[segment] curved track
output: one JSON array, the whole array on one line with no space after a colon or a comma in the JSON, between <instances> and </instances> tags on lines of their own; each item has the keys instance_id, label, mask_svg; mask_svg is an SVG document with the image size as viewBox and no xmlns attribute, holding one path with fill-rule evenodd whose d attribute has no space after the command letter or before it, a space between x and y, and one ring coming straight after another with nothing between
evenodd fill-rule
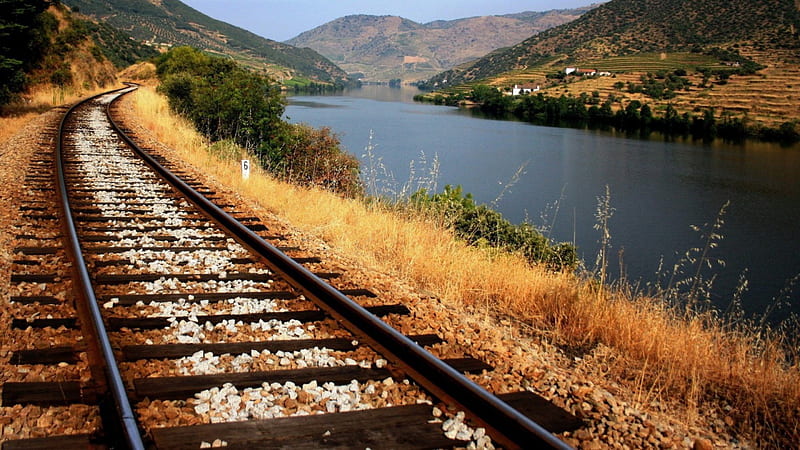
<instances>
[{"instance_id":1,"label":"curved track","mask_svg":"<svg viewBox=\"0 0 800 450\"><path fill-rule=\"evenodd\" d=\"M493 396L463 374L492 368L468 356L443 361L424 348L441 342L436 335L421 334L403 335L391 325L393 318L409 312L405 306L375 299L375 294L360 288L334 289L339 273L327 271L323 262L298 248L287 247L257 219L229 204L160 157L143 152L111 119L110 104L133 87L94 98L71 109L62 121L58 149L58 188L65 212L62 219L81 329L92 336L86 357L92 367L93 393L101 405L104 437L117 436L116 447L196 448L206 446L314 448L319 447L436 448L473 445L486 448L493 442L508 448L567 447L551 433L574 429L580 422L527 391ZM5 385L2 400L24 403L28 386ZM533 420L547 420L549 432ZM86 395L78 394L78 402L86 402ZM88 391L78 381L77 391Z\"/></svg>"}]
</instances>

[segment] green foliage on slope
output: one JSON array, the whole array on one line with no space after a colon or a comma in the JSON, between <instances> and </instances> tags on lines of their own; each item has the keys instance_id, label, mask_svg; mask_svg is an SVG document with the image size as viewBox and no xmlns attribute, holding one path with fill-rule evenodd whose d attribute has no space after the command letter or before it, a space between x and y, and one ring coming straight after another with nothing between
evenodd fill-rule
<instances>
[{"instance_id":1,"label":"green foliage on slope","mask_svg":"<svg viewBox=\"0 0 800 450\"><path fill-rule=\"evenodd\" d=\"M410 199L410 203L421 210L431 212L443 218L448 225L452 227L458 237L475 246L486 246L501 249L508 252L521 254L530 262L534 264L540 263L557 270L574 269L578 263L576 246L566 243L554 244L530 224L526 223L518 225L513 224L498 212L483 204L476 204L470 193L464 194L460 186L454 187L447 185L442 193L428 194L424 189L415 193Z\"/></svg>"},{"instance_id":2,"label":"green foliage on slope","mask_svg":"<svg viewBox=\"0 0 800 450\"><path fill-rule=\"evenodd\" d=\"M145 46L134 40L128 35L118 29L104 23L98 23L87 21L83 21L88 31L91 35L101 55L111 61L113 65L119 69L127 67L137 62L143 61L158 55L157 51L151 47Z\"/></svg>"},{"instance_id":3,"label":"green foliage on slope","mask_svg":"<svg viewBox=\"0 0 800 450\"><path fill-rule=\"evenodd\" d=\"M0 0L0 105L8 103L18 94L30 86L48 83L63 89L73 85L102 85L113 79L113 67L100 65L90 68L93 60L99 64L109 59L118 69L158 54L155 50L141 45L122 32L107 25L79 19L60 4L42 0Z\"/></svg>"},{"instance_id":4,"label":"green foliage on slope","mask_svg":"<svg viewBox=\"0 0 800 450\"><path fill-rule=\"evenodd\" d=\"M41 60L49 46L49 35L53 33L56 27L54 18L46 13L47 3L43 1L17 0L0 0L0 105L4 105L12 99L13 95L23 90L28 80L26 73L35 67Z\"/></svg>"},{"instance_id":5,"label":"green foliage on slope","mask_svg":"<svg viewBox=\"0 0 800 450\"><path fill-rule=\"evenodd\" d=\"M163 0L158 4L145 0L65 0L66 4L96 18L101 18L107 23L123 30L140 41L151 40L176 46L186 45L218 53L228 54L242 60L256 60L251 64L263 69L265 64L278 65L315 80L334 83L344 81L347 75L335 65L311 49L301 49L264 38L242 29L209 17L177 0Z\"/></svg>"},{"instance_id":6,"label":"green foliage on slope","mask_svg":"<svg viewBox=\"0 0 800 450\"><path fill-rule=\"evenodd\" d=\"M271 79L246 69L227 58L214 57L189 47L178 47L156 59L157 73L162 82L160 90L167 95L171 108L191 120L199 131L213 141L232 141L254 153L266 169L283 179L303 185L319 186L351 197L361 192L358 175L358 160L340 150L338 139L326 129L318 130L305 126L288 124L281 119L286 105L278 85Z\"/></svg>"}]
</instances>

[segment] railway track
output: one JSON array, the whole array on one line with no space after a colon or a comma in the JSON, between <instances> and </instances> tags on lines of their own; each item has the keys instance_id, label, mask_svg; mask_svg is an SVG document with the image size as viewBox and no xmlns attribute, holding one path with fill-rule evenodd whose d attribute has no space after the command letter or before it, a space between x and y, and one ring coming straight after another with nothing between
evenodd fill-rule
<instances>
[{"instance_id":1,"label":"railway track","mask_svg":"<svg viewBox=\"0 0 800 450\"><path fill-rule=\"evenodd\" d=\"M10 358L19 368L36 367L37 376L3 383L2 406L63 408L66 414L84 414L85 429L70 434L4 442L3 449L68 447L165 448L237 447L242 448L430 448L503 446L508 448L567 447L552 434L576 429L579 420L526 390L493 396L464 375L493 369L468 355L442 360L431 354L442 339L424 332L401 334L393 324L409 312L408 307L338 280L343 276L302 248L288 245L251 213L239 209L160 156L143 152L110 120L113 101L134 87L93 98L66 112L60 130L49 132L56 149L31 162L17 241L10 301L20 306L11 327L28 336Z\"/></svg>"}]
</instances>

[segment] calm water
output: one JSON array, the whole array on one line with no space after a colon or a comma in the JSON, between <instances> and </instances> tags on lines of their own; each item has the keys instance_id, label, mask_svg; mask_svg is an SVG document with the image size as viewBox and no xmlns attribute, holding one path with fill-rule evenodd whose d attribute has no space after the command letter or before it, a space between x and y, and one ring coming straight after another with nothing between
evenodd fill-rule
<instances>
[{"instance_id":1,"label":"calm water","mask_svg":"<svg viewBox=\"0 0 800 450\"><path fill-rule=\"evenodd\" d=\"M717 142L709 145L616 137L602 132L537 126L519 122L483 119L456 108L413 103L411 98L418 90L411 88L368 87L336 96L292 96L286 114L290 121L329 127L338 134L347 151L362 157L373 133L374 152L393 173L398 187L409 179L411 161L416 161L415 174L422 173L419 163L423 153L429 162L435 154L440 162L438 184L440 189L446 184L460 184L480 202L489 203L500 197L495 207L514 222L528 220L538 225L552 225L551 237L558 241L574 241L588 266L593 268L599 234L594 228L597 199L609 185L614 214L610 221L613 263L616 267L619 253L629 280L653 281L662 258L669 269L685 251L705 243L690 226L713 222L725 201L730 201L722 231L724 238L710 255L725 261L726 267L716 270L715 303L725 309L740 275L746 269L750 290L745 296L745 309L758 315L800 270L800 148L758 143L736 145ZM792 311L800 312L800 285L790 295ZM521 167L525 167L521 177L504 191Z\"/></svg>"}]
</instances>

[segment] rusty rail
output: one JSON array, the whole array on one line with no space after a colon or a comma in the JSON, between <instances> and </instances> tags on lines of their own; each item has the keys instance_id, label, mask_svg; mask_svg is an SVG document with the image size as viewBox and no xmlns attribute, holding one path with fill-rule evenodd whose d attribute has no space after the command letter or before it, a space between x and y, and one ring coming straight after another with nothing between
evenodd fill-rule
<instances>
[{"instance_id":1,"label":"rusty rail","mask_svg":"<svg viewBox=\"0 0 800 450\"><path fill-rule=\"evenodd\" d=\"M68 118L79 106L109 93L121 91L128 88L123 88L94 96L72 106L64 115L59 126L56 151L57 181L58 194L62 205L63 219L62 223L67 241L67 251L73 263L73 282L77 297L87 306L91 319L91 326L104 363L107 387L112 398L118 421L124 436L124 445L131 449L137 450L145 448L113 351L110 341L108 337L84 258L68 197L63 159L63 137L65 125Z\"/></svg>"}]
</instances>

